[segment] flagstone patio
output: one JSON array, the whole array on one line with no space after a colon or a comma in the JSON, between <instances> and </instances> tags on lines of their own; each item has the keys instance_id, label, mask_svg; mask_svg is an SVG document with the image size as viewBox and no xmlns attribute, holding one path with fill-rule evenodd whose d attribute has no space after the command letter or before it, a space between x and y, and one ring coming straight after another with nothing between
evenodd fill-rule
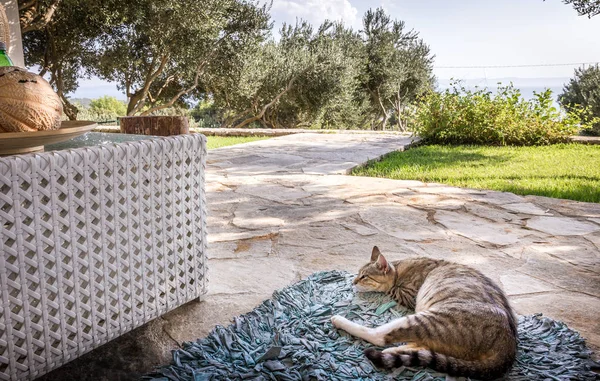
<instances>
[{"instance_id":1,"label":"flagstone patio","mask_svg":"<svg viewBox=\"0 0 600 381\"><path fill-rule=\"evenodd\" d=\"M204 336L217 324L228 325L232 317L249 311L276 290L318 271L336 269L355 272L368 258L373 245L377 245L391 260L421 255L445 259L475 266L503 286L517 312L523 314L540 313L565 322L584 336L594 351L600 348L600 205L533 196L523 197L508 193L457 188L439 184L346 176L351 168L395 150L401 150L412 142L407 136L372 134L315 134L305 133L214 150L209 152L207 181L209 244L209 294L200 302L192 302L46 376L46 380L93 379L134 379L154 366L169 361L170 350L181 343Z\"/></svg>"}]
</instances>

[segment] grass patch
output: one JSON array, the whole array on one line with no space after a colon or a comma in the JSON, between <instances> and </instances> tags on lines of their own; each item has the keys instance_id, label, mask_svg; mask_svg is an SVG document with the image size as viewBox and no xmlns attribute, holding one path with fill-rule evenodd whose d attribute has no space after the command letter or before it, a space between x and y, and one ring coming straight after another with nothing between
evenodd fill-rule
<instances>
[{"instance_id":1,"label":"grass patch","mask_svg":"<svg viewBox=\"0 0 600 381\"><path fill-rule=\"evenodd\" d=\"M229 137L217 136L207 136L207 148L212 149L224 147L234 145L256 141L268 139L269 137L264 136L256 137L237 137L233 136Z\"/></svg>"},{"instance_id":2,"label":"grass patch","mask_svg":"<svg viewBox=\"0 0 600 381\"><path fill-rule=\"evenodd\" d=\"M430 145L413 148L403 152L392 153L382 160L355 170L352 175L444 183L449 185L480 189L488 189L511 192L522 195L536 195L590 202L600 202L600 146L575 144L559 144L549 146L523 147L453 146Z\"/></svg>"}]
</instances>

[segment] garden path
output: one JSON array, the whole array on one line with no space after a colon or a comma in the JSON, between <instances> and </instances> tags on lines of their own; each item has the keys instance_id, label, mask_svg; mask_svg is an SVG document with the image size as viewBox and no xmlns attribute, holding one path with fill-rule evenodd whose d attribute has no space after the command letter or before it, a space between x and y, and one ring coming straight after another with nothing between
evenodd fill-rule
<instances>
[{"instance_id":1,"label":"garden path","mask_svg":"<svg viewBox=\"0 0 600 381\"><path fill-rule=\"evenodd\" d=\"M377 245L390 260L424 255L474 266L502 285L516 311L522 314L540 313L565 322L584 336L593 350L600 348L600 205L534 196L523 197L508 193L458 188L421 182L345 176L351 168L390 152L406 148L412 142L407 136L372 134L298 134L209 151L207 185L209 244L209 294L200 302L192 302L52 373L48 379L68 379L65 375L93 372L108 379L127 379L137 371L147 372L150 366L170 361L169 351L178 344L205 336L217 324L228 325L233 317L249 311L276 290L299 280L316 271L338 269L354 272L368 260L373 245Z\"/></svg>"}]
</instances>

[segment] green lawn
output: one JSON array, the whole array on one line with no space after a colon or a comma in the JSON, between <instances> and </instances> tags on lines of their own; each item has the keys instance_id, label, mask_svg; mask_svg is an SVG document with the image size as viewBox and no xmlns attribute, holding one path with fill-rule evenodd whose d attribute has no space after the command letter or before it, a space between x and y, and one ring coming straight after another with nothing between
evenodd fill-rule
<instances>
[{"instance_id":1,"label":"green lawn","mask_svg":"<svg viewBox=\"0 0 600 381\"><path fill-rule=\"evenodd\" d=\"M260 136L262 137L231 137L211 136L207 136L207 148L212 149L239 144L268 139L268 137Z\"/></svg>"},{"instance_id":2,"label":"green lawn","mask_svg":"<svg viewBox=\"0 0 600 381\"><path fill-rule=\"evenodd\" d=\"M600 146L573 144L532 147L441 146L435 145L418 147L389 155L385 159L354 171L354 175L437 182L462 187L507 191L523 195L536 195L592 202L600 202Z\"/></svg>"}]
</instances>

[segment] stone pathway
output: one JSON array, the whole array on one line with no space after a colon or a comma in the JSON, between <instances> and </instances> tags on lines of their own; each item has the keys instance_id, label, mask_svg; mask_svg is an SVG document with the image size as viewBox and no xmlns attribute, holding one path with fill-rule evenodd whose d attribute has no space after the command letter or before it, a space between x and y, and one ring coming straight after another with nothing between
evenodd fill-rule
<instances>
[{"instance_id":1,"label":"stone pathway","mask_svg":"<svg viewBox=\"0 0 600 381\"><path fill-rule=\"evenodd\" d=\"M209 292L202 302L192 302L121 338L53 373L47 379L66 380L67 376L89 374L93 368L98 376L85 379L128 379L154 365L170 361L169 350L181 343L205 336L217 324L228 325L232 317L249 311L276 290L303 278L315 271L337 269L354 272L368 260L372 246L377 245L391 260L421 255L446 259L476 267L502 285L518 314L540 313L563 321L583 335L595 351L600 348L600 205L532 196L523 197L501 192L473 190L419 182L345 176L349 169L394 150L400 150L410 144L410 138L398 135L364 134L298 134L209 151L207 189L209 213Z\"/></svg>"}]
</instances>

